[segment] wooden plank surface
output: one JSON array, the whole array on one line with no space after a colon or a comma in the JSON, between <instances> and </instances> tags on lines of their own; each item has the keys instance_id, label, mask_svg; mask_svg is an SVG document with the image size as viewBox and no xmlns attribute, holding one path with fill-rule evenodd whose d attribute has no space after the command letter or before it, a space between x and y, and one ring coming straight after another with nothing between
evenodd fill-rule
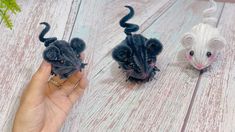
<instances>
[{"instance_id":1,"label":"wooden plank surface","mask_svg":"<svg viewBox=\"0 0 235 132\"><path fill-rule=\"evenodd\" d=\"M219 24L219 28L225 37L227 41L227 45L223 52L220 56L217 62L213 65L209 71L202 75L198 88L193 107L192 107L188 122L187 124L186 131L208 131L219 132L217 131L224 132L234 132L235 130L235 80L235 34L234 36L235 30L235 4L226 4Z\"/></svg>"},{"instance_id":2,"label":"wooden plank surface","mask_svg":"<svg viewBox=\"0 0 235 132\"><path fill-rule=\"evenodd\" d=\"M111 47L107 47L106 51L100 51L99 48L95 48L105 57L94 68L92 75L90 86L86 91L79 105L74 108L73 112L68 119L69 125L65 125L63 131L121 131L145 131L149 130L154 131L166 131L181 130L190 103L198 78L199 73L195 72L195 76L192 77L187 74L180 68L172 65L176 58L172 57L180 50L180 44L177 42L182 34L187 31L191 27L200 21L202 17L202 11L209 6L207 2L185 1L178 1L156 21L143 33L148 37L156 37L161 39L165 46L164 51L159 57L158 65L162 71L156 76L157 80L141 85L135 85L125 82L125 75L119 70L117 65L111 58L110 51ZM117 35L110 40L110 43L119 42L124 38ZM104 68L98 74L94 74L97 68L102 68ZM220 5L217 15L221 14L222 5ZM106 35L101 34L106 38ZM95 57L97 54L95 51Z\"/></svg>"},{"instance_id":3,"label":"wooden plank surface","mask_svg":"<svg viewBox=\"0 0 235 132\"><path fill-rule=\"evenodd\" d=\"M81 4L81 0L73 0L73 3L72 3L69 15L66 26L64 30L63 40L70 40L72 33L75 23L75 22L77 18L78 13L80 9Z\"/></svg>"},{"instance_id":4,"label":"wooden plank surface","mask_svg":"<svg viewBox=\"0 0 235 132\"><path fill-rule=\"evenodd\" d=\"M15 112L23 89L39 65L42 60L42 53L44 46L38 41L38 35L43 28L38 24L42 21L47 21L53 26L48 36L56 36L60 39L68 40L74 37L79 37L85 40L87 44L86 55L86 60L89 64L85 71L89 74L90 85L81 100L75 104L61 131L65 132L88 131L201 131L235 131L235 103L234 91L235 81L234 70L235 50L234 46L235 20L235 4L226 4L223 11L219 26L228 41L228 45L217 62L213 66L209 71L200 76L196 70L190 69L185 69L177 65L177 54L182 48L179 42L180 36L202 20L202 11L208 7L208 1L203 0L199 1L177 0L106 0L99 1L95 0L68 0L52 1L20 0L18 1L22 8L22 12L12 17L14 24L14 30L10 31L0 24L0 47L1 45L0 54L2 57L0 63L0 94L0 131L6 132L11 131L12 124ZM121 18L129 11L123 5L130 5L134 7L136 11L136 16L130 21L141 26L139 33L143 33L147 38L158 38L164 43L164 50L158 58L157 66L162 70L156 76L157 79L145 84L132 84L126 81L125 75L118 69L118 65L112 59L110 54L113 47L122 41L126 37L118 23ZM220 16L223 8L223 3L220 3L217 16ZM222 0L224 1L235 2L232 0Z\"/></svg>"},{"instance_id":5,"label":"wooden plank surface","mask_svg":"<svg viewBox=\"0 0 235 132\"><path fill-rule=\"evenodd\" d=\"M0 66L1 71L0 72L0 94L1 92L0 101L0 131L4 132L11 131L12 124L14 117L15 111L18 106L19 100L22 90L28 82L33 74L39 66L42 60L42 53L45 47L39 42L38 37L39 34L44 27L39 25L40 22L45 21L49 22L52 26L49 35L57 36L60 40L64 33L65 26L70 12L70 8L73 0L60 0L56 1L52 0L20 0L18 1L22 8L22 12L13 17L14 27L12 31L6 28L2 25L0 25L0 31L1 35L0 40L0 47L2 47L0 50L1 61Z\"/></svg>"}]
</instances>

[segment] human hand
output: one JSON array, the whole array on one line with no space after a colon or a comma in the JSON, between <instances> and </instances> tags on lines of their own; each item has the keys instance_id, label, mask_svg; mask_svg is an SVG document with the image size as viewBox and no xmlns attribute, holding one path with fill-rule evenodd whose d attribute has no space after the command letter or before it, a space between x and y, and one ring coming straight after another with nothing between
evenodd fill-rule
<instances>
[{"instance_id":1,"label":"human hand","mask_svg":"<svg viewBox=\"0 0 235 132\"><path fill-rule=\"evenodd\" d=\"M43 61L40 67L37 72L33 75L32 79L26 88L22 96L20 105L15 118L13 127L13 131L16 132L20 131L21 132L26 132L30 131L35 132L43 131L44 132L48 131L50 132L59 131L60 127L61 127L74 103L80 98L84 91L84 90L88 83L86 76L83 72L78 72L71 76L66 80L60 80L58 76L52 77L53 81L48 81L50 76L51 70L51 66L48 62ZM56 85L56 81L60 86Z\"/></svg>"}]
</instances>

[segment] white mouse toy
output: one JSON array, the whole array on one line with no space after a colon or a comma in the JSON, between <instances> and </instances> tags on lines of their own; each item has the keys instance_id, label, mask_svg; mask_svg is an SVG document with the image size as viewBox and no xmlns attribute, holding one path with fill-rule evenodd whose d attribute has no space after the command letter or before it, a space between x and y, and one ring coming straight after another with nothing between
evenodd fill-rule
<instances>
[{"instance_id":1,"label":"white mouse toy","mask_svg":"<svg viewBox=\"0 0 235 132\"><path fill-rule=\"evenodd\" d=\"M185 49L186 52L185 57L187 62L188 62L194 67L199 70L202 70L210 66L216 59L218 54L223 48L226 44L224 37L220 35L219 31L216 27L217 19L211 16L217 11L217 4L213 1L215 0L209 0L212 5L209 9L206 9L203 13L203 22L199 24L194 26L191 30L191 31L183 35L182 40L181 38L181 43Z\"/></svg>"}]
</instances>

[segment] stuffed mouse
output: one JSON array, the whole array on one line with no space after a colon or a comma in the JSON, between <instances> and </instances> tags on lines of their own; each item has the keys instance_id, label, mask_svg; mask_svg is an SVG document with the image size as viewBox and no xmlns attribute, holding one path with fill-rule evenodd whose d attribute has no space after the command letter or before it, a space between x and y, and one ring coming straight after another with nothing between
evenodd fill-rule
<instances>
[{"instance_id":1,"label":"stuffed mouse","mask_svg":"<svg viewBox=\"0 0 235 132\"><path fill-rule=\"evenodd\" d=\"M132 34L132 32L135 32L139 30L139 26L134 24L126 23L126 22L134 16L134 10L133 8L129 6L124 6L126 7L130 10L129 14L122 18L120 22L120 26L126 29L124 31L127 36L126 37L119 45L115 47L112 53L112 56L114 60L118 62L118 63L122 69L127 74L128 80L136 82L146 82L152 79L156 73L156 71L160 71L159 70L155 65L156 61L156 56L159 55L162 50L163 47L160 41L156 39L148 39L143 36L144 35L138 34Z\"/></svg>"},{"instance_id":2,"label":"stuffed mouse","mask_svg":"<svg viewBox=\"0 0 235 132\"><path fill-rule=\"evenodd\" d=\"M65 79L69 77L72 74L77 71L81 71L85 66L86 64L83 63L81 58L80 57L81 52L84 51L86 46L84 41L78 38L73 38L70 43L67 42L63 40L56 40L58 39L54 37L52 38L44 38L45 34L50 30L50 26L48 23L44 22L43 22L39 24L41 24L45 25L45 27L39 36L39 40L44 43L44 44L46 48L43 53L43 58L52 65L52 74L59 75L61 79Z\"/></svg>"},{"instance_id":3,"label":"stuffed mouse","mask_svg":"<svg viewBox=\"0 0 235 132\"><path fill-rule=\"evenodd\" d=\"M183 35L181 42L182 46L186 49L185 57L188 62L195 68L199 70L202 70L208 67L215 61L218 54L223 48L225 46L226 42L223 36L220 35L219 31L216 27L217 19L211 16L217 11L217 4L213 1L215 0L210 0L211 4L212 4L211 8L207 9L203 12L204 20L203 18L203 23L196 25L191 29L191 31Z\"/></svg>"}]
</instances>

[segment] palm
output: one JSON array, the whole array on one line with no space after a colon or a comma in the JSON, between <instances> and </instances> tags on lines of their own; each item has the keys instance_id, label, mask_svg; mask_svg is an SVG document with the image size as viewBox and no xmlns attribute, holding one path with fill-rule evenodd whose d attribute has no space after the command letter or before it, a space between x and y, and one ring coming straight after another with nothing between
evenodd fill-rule
<instances>
[{"instance_id":1,"label":"palm","mask_svg":"<svg viewBox=\"0 0 235 132\"><path fill-rule=\"evenodd\" d=\"M64 85L60 86L68 89L61 89L52 84L48 84L45 98L41 100L41 103L39 103L39 107L35 106L36 110L34 114L36 115L40 115L41 119L41 123L38 124L44 124L44 125L39 127L42 127L37 129L43 130L43 129L47 130L53 126L53 128L58 128L58 130L65 120L74 102L74 100L69 97L68 94L71 94L74 86L71 85L71 79L70 79L65 82L63 82ZM80 94L78 90L72 92L77 92L75 93ZM37 113L37 111L40 111L40 113ZM37 104L37 102L33 103L36 104Z\"/></svg>"},{"instance_id":2,"label":"palm","mask_svg":"<svg viewBox=\"0 0 235 132\"><path fill-rule=\"evenodd\" d=\"M51 128L59 129L60 125L61 126L65 119L67 114L69 111L72 105L72 104L68 97L64 96L64 94L59 91L56 91L50 95L46 96L43 100L35 100L30 103L32 103L31 107L29 103L27 107L27 111L23 110L25 112L21 112L23 113L27 112L29 116L30 115L35 115L27 117L27 114L25 117L32 123L28 126L31 130L38 131L43 130L47 130ZM38 104L37 105L33 105L34 104ZM53 131L55 130L50 130Z\"/></svg>"},{"instance_id":3,"label":"palm","mask_svg":"<svg viewBox=\"0 0 235 132\"><path fill-rule=\"evenodd\" d=\"M65 94L59 91L57 91L46 97L42 103L42 107L38 107L39 111L43 111L44 112L43 114L44 116L42 120L41 120L43 123L44 124L43 129L47 129L51 127L49 126L54 126L54 128L59 128L63 123L66 118L67 115L72 106L73 103L70 100ZM39 113L34 113L37 114L41 114Z\"/></svg>"},{"instance_id":4,"label":"palm","mask_svg":"<svg viewBox=\"0 0 235 132\"><path fill-rule=\"evenodd\" d=\"M39 83L41 82L39 77L34 77L27 88L24 93L21 101L21 105L16 115L15 122L19 123L14 126L14 130L21 128L22 124L25 126L24 131L58 131L62 125L66 118L73 104L76 102L83 92L85 87L86 87L87 83L86 77L80 71L66 80L65 81L61 80L57 77L53 77L53 81L54 80L62 85L59 87L50 82L48 82L44 78L45 83L43 84Z\"/></svg>"}]
</instances>

